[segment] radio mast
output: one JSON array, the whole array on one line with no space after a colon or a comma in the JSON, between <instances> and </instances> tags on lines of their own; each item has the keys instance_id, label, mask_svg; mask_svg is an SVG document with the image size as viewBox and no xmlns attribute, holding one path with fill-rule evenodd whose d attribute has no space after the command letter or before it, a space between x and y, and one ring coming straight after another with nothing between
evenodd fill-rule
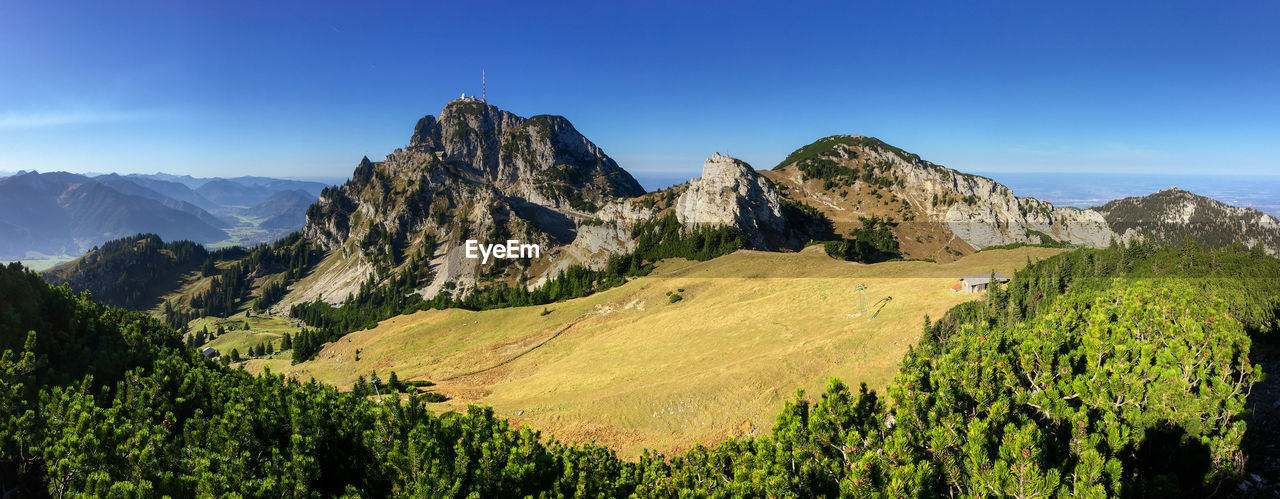
<instances>
[{"instance_id":1,"label":"radio mast","mask_svg":"<svg viewBox=\"0 0 1280 499\"><path fill-rule=\"evenodd\" d=\"M486 81L485 69L482 69L482 101L487 102Z\"/></svg>"}]
</instances>

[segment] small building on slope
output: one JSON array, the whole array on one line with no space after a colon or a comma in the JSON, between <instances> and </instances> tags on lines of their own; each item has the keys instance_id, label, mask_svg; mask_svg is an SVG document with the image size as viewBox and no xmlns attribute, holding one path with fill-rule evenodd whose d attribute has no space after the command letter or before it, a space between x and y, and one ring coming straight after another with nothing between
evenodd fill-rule
<instances>
[{"instance_id":1,"label":"small building on slope","mask_svg":"<svg viewBox=\"0 0 1280 499\"><path fill-rule=\"evenodd\" d=\"M950 289L958 292L973 293L985 291L993 279L998 283L1003 283L1009 281L1002 273L996 272L992 274L969 276L961 278L959 283Z\"/></svg>"}]
</instances>

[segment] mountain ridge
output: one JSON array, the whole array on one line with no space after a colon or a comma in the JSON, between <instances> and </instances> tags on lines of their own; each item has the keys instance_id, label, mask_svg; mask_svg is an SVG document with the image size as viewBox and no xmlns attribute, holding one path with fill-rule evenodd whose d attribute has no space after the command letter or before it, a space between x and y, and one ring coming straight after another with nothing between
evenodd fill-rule
<instances>
[{"instance_id":1,"label":"mountain ridge","mask_svg":"<svg viewBox=\"0 0 1280 499\"><path fill-rule=\"evenodd\" d=\"M448 102L438 115L426 115L415 123L407 145L396 149L377 162L363 156L346 183L321 189L317 201L307 206L301 236L304 245L320 251L318 263L284 281L274 279L282 295L272 310L281 314L298 304L320 301L339 307L349 298L388 288L427 299L463 297L487 288L540 286L574 267L598 270L637 249L637 228L670 215L679 231L728 226L743 236L747 248L792 252L812 241L828 241L827 251L853 248L841 258L913 258L949 262L984 248L1026 244L1097 247L1144 237L1140 230L1113 231L1107 217L1115 213L1065 207L1016 194L992 178L958 172L870 136L832 135L799 147L770 170L758 170L737 159L715 153L704 162L701 178L647 194L625 170L561 116L545 114L524 118L477 99L463 98ZM487 243L512 239L542 247L541 257L482 262L466 257L463 243L471 238ZM271 280L271 274L254 274L262 283Z\"/></svg>"},{"instance_id":2,"label":"mountain ridge","mask_svg":"<svg viewBox=\"0 0 1280 499\"><path fill-rule=\"evenodd\" d=\"M1261 244L1266 252L1273 255L1280 254L1280 219L1251 208L1234 206L1175 187L1170 187L1146 196L1122 198L1091 208L1104 216L1112 227L1126 239L1138 237L1149 238L1164 244L1178 244L1183 237L1190 236L1205 244L1220 248L1239 243L1247 247Z\"/></svg>"}]
</instances>

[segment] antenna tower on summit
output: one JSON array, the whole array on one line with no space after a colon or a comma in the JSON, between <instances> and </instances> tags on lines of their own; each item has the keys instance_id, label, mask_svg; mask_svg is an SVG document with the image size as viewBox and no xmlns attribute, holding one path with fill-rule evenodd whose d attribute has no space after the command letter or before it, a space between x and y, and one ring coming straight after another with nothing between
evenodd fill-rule
<instances>
[{"instance_id":1,"label":"antenna tower on summit","mask_svg":"<svg viewBox=\"0 0 1280 499\"><path fill-rule=\"evenodd\" d=\"M486 70L482 69L482 101L487 102L486 79L485 71Z\"/></svg>"}]
</instances>

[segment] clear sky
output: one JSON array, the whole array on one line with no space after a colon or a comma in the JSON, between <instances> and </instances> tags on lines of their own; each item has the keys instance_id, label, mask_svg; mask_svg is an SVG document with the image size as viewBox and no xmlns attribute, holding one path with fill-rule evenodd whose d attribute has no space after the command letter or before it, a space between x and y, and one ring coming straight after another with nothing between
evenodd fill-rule
<instances>
[{"instance_id":1,"label":"clear sky","mask_svg":"<svg viewBox=\"0 0 1280 499\"><path fill-rule=\"evenodd\" d=\"M419 116L436 113L460 92L479 93L481 68L488 71L489 102L520 115L560 114L637 176L697 176L703 158L718 150L768 169L794 149L823 136L841 133L871 134L936 162L967 171L1272 174L1280 160L1280 2L1114 2L1110 1L892 2L406 2L58 2L16 0L0 2L0 169L186 173L195 175L346 176L362 156L378 159L406 143Z\"/></svg>"}]
</instances>

